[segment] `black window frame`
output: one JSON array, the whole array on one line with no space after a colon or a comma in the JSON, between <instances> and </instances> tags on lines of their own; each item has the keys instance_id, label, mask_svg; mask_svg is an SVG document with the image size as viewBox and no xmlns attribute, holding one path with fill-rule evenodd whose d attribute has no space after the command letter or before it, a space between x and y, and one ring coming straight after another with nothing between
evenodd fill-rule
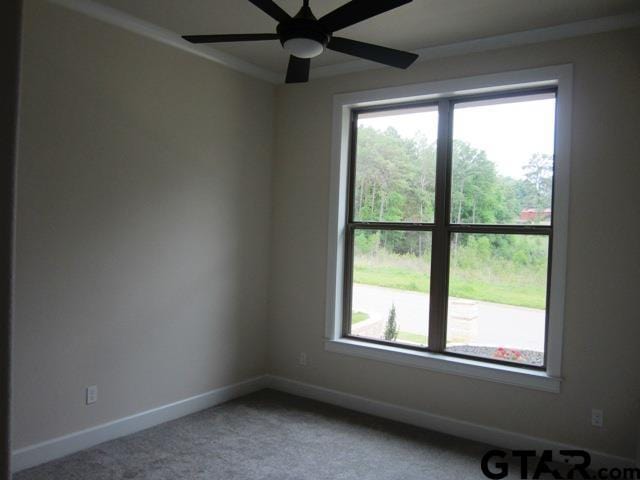
<instances>
[{"instance_id":1,"label":"black window frame","mask_svg":"<svg viewBox=\"0 0 640 480\"><path fill-rule=\"evenodd\" d=\"M514 366L533 370L546 371L549 339L549 317L552 258L556 174L557 122L554 128L554 143L551 209L550 225L513 225L457 224L451 222L451 184L453 132L453 113L456 104L486 100L505 99L540 94L553 94L556 101L555 119L558 117L558 86L545 86L488 93L450 96L428 101L389 103L383 105L352 108L350 112L348 155L344 263L344 277L342 305L342 338L364 342L461 358L483 362ZM452 233L536 235L546 236L548 240L548 258L546 288L545 323L545 340L542 366L470 355L446 350L450 247ZM358 119L359 114L416 108L417 107L436 107L438 111L438 133L436 157L435 209L433 223L354 221L354 205L356 170ZM421 346L351 335L354 245L355 231L364 229L399 231L430 232L432 236L428 345Z\"/></svg>"}]
</instances>

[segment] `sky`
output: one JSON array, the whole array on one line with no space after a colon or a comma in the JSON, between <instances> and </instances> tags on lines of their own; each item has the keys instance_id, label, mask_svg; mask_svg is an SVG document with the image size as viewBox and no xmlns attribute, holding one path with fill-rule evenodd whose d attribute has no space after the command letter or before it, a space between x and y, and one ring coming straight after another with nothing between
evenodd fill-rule
<instances>
[{"instance_id":1,"label":"sky","mask_svg":"<svg viewBox=\"0 0 640 480\"><path fill-rule=\"evenodd\" d=\"M554 141L555 99L546 94L522 98L502 99L499 103L483 101L460 103L454 108L454 124L453 131L454 139L463 140L469 143L474 147L485 151L489 160L493 161L499 174L518 179L524 178L523 167L534 153L542 153L552 155L554 151ZM373 113L359 118L359 126L370 126L384 131L389 126L394 127L403 137L412 138L421 131L428 139L437 139L437 110L422 110L414 113L392 114L387 113L373 117Z\"/></svg>"}]
</instances>

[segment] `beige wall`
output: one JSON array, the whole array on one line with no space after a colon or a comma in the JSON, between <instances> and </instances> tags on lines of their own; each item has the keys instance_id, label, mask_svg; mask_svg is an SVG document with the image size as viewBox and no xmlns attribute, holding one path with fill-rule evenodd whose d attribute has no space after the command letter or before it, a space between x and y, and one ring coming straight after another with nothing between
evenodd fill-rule
<instances>
[{"instance_id":1,"label":"beige wall","mask_svg":"<svg viewBox=\"0 0 640 480\"><path fill-rule=\"evenodd\" d=\"M276 155L274 174L270 310L270 371L279 375L460 419L633 458L638 430L640 387L638 368L640 253L638 242L640 210L640 29L557 42L444 59L418 64L407 72L380 70L315 81L310 84L278 87ZM559 395L328 353L323 348L330 150L331 144L332 94L565 63L575 64L574 78L571 201L563 374L565 379ZM590 426L591 407L604 408L605 427L599 430ZM299 351L308 352L309 366L296 366Z\"/></svg>"},{"instance_id":2,"label":"beige wall","mask_svg":"<svg viewBox=\"0 0 640 480\"><path fill-rule=\"evenodd\" d=\"M19 146L17 252L17 306L15 328L14 449L188 397L265 372L266 293L274 103L274 87L218 65L39 0L27 0L24 15L23 80ZM84 407L84 386L99 386L99 403Z\"/></svg>"}]
</instances>

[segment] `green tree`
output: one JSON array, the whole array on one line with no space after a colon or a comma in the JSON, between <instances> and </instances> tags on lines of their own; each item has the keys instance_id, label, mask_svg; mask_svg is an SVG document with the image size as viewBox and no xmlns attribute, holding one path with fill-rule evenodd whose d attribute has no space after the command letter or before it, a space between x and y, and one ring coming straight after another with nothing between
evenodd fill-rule
<instances>
[{"instance_id":1,"label":"green tree","mask_svg":"<svg viewBox=\"0 0 640 480\"><path fill-rule=\"evenodd\" d=\"M453 142L452 195L452 204L451 219L456 223L505 223L515 220L519 211L519 205L510 184L510 179L498 175L494 163L488 159L485 152L474 148L466 142L457 140Z\"/></svg>"},{"instance_id":2,"label":"green tree","mask_svg":"<svg viewBox=\"0 0 640 480\"><path fill-rule=\"evenodd\" d=\"M525 193L524 198L525 208L534 208L541 214L545 208L551 208L553 167L553 159L551 155L537 153L532 156L527 164L523 167L525 178L525 182L524 189Z\"/></svg>"},{"instance_id":3,"label":"green tree","mask_svg":"<svg viewBox=\"0 0 640 480\"><path fill-rule=\"evenodd\" d=\"M384 335L384 339L388 341L395 341L397 338L399 332L399 328L396 321L396 311L395 306L392 302L392 306L389 312L389 315L385 327Z\"/></svg>"},{"instance_id":4,"label":"green tree","mask_svg":"<svg viewBox=\"0 0 640 480\"><path fill-rule=\"evenodd\" d=\"M435 144L422 136L411 139L404 138L393 128L382 131L369 127L361 127L358 131L356 177L354 200L355 217L359 220L368 221L432 221L435 195Z\"/></svg>"},{"instance_id":5,"label":"green tree","mask_svg":"<svg viewBox=\"0 0 640 480\"><path fill-rule=\"evenodd\" d=\"M433 222L435 190L436 143L421 135L410 138L403 137L394 129L378 130L371 127L359 127L358 132L354 202L354 216L360 221L411 222ZM457 223L505 224L518 222L522 209L534 208L540 211L551 206L552 156L540 154L534 155L525 167L523 179L501 176L486 152L460 140L454 140L452 148L451 221ZM488 265L493 261L514 261L520 265L531 267L545 264L541 259L544 251L533 244L511 236L491 236L481 239L476 235L464 235L454 234L451 260L470 269ZM387 230L361 230L356 233L355 244L356 254L383 259L391 255L402 263L417 260L416 264L428 260L430 255L431 239L429 235L409 235L404 232Z\"/></svg>"}]
</instances>

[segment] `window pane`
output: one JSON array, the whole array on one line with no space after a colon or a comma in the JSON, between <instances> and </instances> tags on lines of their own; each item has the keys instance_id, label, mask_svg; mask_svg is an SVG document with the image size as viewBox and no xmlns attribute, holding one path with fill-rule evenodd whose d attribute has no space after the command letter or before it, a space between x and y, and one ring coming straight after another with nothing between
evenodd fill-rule
<instances>
[{"instance_id":1,"label":"window pane","mask_svg":"<svg viewBox=\"0 0 640 480\"><path fill-rule=\"evenodd\" d=\"M549 242L548 236L520 235L452 234L447 329L447 351L500 360L542 366L545 342L546 300Z\"/></svg>"},{"instance_id":2,"label":"window pane","mask_svg":"<svg viewBox=\"0 0 640 480\"><path fill-rule=\"evenodd\" d=\"M358 115L354 205L354 220L361 221L408 222L434 222L436 152L438 123L438 114L437 107L422 107L379 112L363 113Z\"/></svg>"},{"instance_id":3,"label":"window pane","mask_svg":"<svg viewBox=\"0 0 640 480\"><path fill-rule=\"evenodd\" d=\"M431 257L431 233L381 230L357 230L355 234L352 297L352 314L351 335L413 345L426 345L428 328L430 263Z\"/></svg>"},{"instance_id":4,"label":"window pane","mask_svg":"<svg viewBox=\"0 0 640 480\"><path fill-rule=\"evenodd\" d=\"M451 223L474 224L550 224L551 216L555 110L555 94L534 94L517 97L458 103L454 106L452 169L451 210Z\"/></svg>"}]
</instances>

